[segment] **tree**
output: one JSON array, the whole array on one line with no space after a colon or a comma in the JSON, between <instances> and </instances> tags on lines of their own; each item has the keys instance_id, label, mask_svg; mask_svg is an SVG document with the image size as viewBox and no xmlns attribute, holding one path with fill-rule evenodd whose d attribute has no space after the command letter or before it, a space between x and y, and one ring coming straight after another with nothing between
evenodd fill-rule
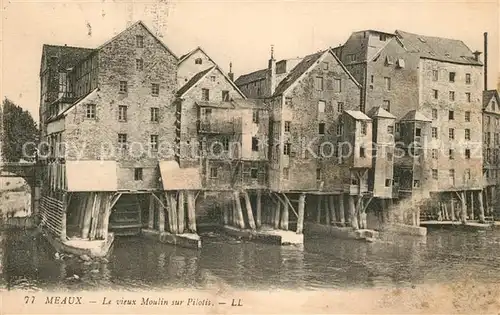
<instances>
[{"instance_id":1,"label":"tree","mask_svg":"<svg viewBox=\"0 0 500 315\"><path fill-rule=\"evenodd\" d=\"M8 162L17 162L21 159L29 160L33 155L36 147L33 145L26 146L26 152L23 153L23 146L28 143L38 144L39 136L39 132L36 124L33 118L29 112L16 105L11 101L5 97L0 114L2 118L0 124L2 156L2 160Z\"/></svg>"}]
</instances>

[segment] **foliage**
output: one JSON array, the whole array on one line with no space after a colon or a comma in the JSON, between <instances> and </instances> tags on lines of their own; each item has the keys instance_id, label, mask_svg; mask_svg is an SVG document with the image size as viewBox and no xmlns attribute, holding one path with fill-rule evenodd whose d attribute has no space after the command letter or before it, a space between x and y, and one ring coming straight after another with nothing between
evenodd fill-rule
<instances>
[{"instance_id":1,"label":"foliage","mask_svg":"<svg viewBox=\"0 0 500 315\"><path fill-rule=\"evenodd\" d=\"M33 145L26 146L26 151L24 156L23 149L24 144L29 143L37 144L39 139L39 134L37 126L33 118L29 112L16 105L11 101L5 97L0 112L1 119L0 124L2 157L3 161L13 162L17 162L21 159L28 160L32 157L35 151L35 146Z\"/></svg>"}]
</instances>

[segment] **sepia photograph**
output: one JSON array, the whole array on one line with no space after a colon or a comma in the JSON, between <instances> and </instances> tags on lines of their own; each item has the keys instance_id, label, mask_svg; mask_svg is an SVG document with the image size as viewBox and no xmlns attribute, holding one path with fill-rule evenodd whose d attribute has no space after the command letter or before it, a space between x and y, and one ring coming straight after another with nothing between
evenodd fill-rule
<instances>
[{"instance_id":1,"label":"sepia photograph","mask_svg":"<svg viewBox=\"0 0 500 315\"><path fill-rule=\"evenodd\" d=\"M2 0L0 80L0 314L321 314L497 314L500 309L500 65L499 3L495 0L469 1L407 0L369 1L243 0Z\"/></svg>"}]
</instances>

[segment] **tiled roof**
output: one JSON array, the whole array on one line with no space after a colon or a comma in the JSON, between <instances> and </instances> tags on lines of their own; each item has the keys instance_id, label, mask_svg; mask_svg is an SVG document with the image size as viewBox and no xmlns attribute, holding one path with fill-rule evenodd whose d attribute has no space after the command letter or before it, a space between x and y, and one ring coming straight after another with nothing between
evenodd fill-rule
<instances>
[{"instance_id":1,"label":"tiled roof","mask_svg":"<svg viewBox=\"0 0 500 315\"><path fill-rule=\"evenodd\" d=\"M344 112L357 120L371 120L371 118L367 116L367 115L360 111L350 110L349 110L344 111Z\"/></svg>"},{"instance_id":2,"label":"tiled roof","mask_svg":"<svg viewBox=\"0 0 500 315\"><path fill-rule=\"evenodd\" d=\"M261 69L248 74L241 75L234 83L238 86L245 85L252 82L260 80L265 79L267 74L268 69Z\"/></svg>"},{"instance_id":3,"label":"tiled roof","mask_svg":"<svg viewBox=\"0 0 500 315\"><path fill-rule=\"evenodd\" d=\"M408 51L418 53L421 58L425 58L454 63L476 65L482 65L481 62L475 60L475 58L471 50L460 40L426 36L414 34L398 30L395 32L399 37Z\"/></svg>"},{"instance_id":4,"label":"tiled roof","mask_svg":"<svg viewBox=\"0 0 500 315\"><path fill-rule=\"evenodd\" d=\"M383 108L379 106L375 107L373 107L367 114L368 116L373 118L376 117L385 118L396 119L396 117L389 112Z\"/></svg>"},{"instance_id":5,"label":"tiled roof","mask_svg":"<svg viewBox=\"0 0 500 315\"><path fill-rule=\"evenodd\" d=\"M286 77L286 78L281 81L278 85L275 90L274 95L279 95L286 91L294 82L314 64L326 51L321 51L304 57L302 61L294 67Z\"/></svg>"},{"instance_id":6,"label":"tiled roof","mask_svg":"<svg viewBox=\"0 0 500 315\"><path fill-rule=\"evenodd\" d=\"M402 119L401 117L401 121L418 121L431 122L432 120L428 118L420 112L416 110L410 110Z\"/></svg>"},{"instance_id":7,"label":"tiled roof","mask_svg":"<svg viewBox=\"0 0 500 315\"><path fill-rule=\"evenodd\" d=\"M177 96L181 96L185 93L199 81L209 72L216 67L214 66L212 67L211 67L198 73L191 78L187 83L178 90L177 95Z\"/></svg>"},{"instance_id":8,"label":"tiled roof","mask_svg":"<svg viewBox=\"0 0 500 315\"><path fill-rule=\"evenodd\" d=\"M64 71L69 68L73 67L86 58L94 51L94 49L88 48L67 46L51 45L43 44L43 54L49 59L54 56L59 58L59 70Z\"/></svg>"},{"instance_id":9,"label":"tiled roof","mask_svg":"<svg viewBox=\"0 0 500 315\"><path fill-rule=\"evenodd\" d=\"M500 100L499 95L497 90L485 90L487 91L483 91L483 109L485 109L488 105L490 101L493 97L495 97L498 104L500 104Z\"/></svg>"}]
</instances>

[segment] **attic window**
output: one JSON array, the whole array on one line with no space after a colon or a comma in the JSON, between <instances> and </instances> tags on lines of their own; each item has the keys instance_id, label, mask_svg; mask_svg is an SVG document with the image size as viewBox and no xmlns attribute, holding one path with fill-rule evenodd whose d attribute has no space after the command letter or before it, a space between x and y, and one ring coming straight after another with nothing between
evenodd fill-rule
<instances>
[{"instance_id":1,"label":"attic window","mask_svg":"<svg viewBox=\"0 0 500 315\"><path fill-rule=\"evenodd\" d=\"M405 68L405 60L403 59L398 59L397 62L397 67L400 68Z\"/></svg>"},{"instance_id":2,"label":"attic window","mask_svg":"<svg viewBox=\"0 0 500 315\"><path fill-rule=\"evenodd\" d=\"M382 41L386 41L387 39L387 38L386 34L379 34L379 40Z\"/></svg>"},{"instance_id":3,"label":"attic window","mask_svg":"<svg viewBox=\"0 0 500 315\"><path fill-rule=\"evenodd\" d=\"M386 56L386 65L392 65L393 63L392 58L390 56Z\"/></svg>"},{"instance_id":4,"label":"attic window","mask_svg":"<svg viewBox=\"0 0 500 315\"><path fill-rule=\"evenodd\" d=\"M202 63L202 59L200 58L196 58L195 60L195 64L200 64L201 66Z\"/></svg>"}]
</instances>

